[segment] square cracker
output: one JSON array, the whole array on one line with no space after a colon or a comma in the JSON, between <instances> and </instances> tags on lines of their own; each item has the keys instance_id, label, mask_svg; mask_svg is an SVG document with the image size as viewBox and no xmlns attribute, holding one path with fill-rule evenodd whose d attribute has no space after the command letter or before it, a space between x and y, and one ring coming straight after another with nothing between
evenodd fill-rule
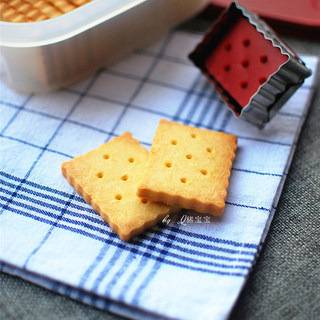
<instances>
[{"instance_id":1,"label":"square cracker","mask_svg":"<svg viewBox=\"0 0 320 320\"><path fill-rule=\"evenodd\" d=\"M164 204L155 203L139 198L136 194L137 188L142 178L142 174L148 158L148 151L140 145L139 141L133 138L131 133L125 131L125 133L82 156L79 156L67 162L62 163L62 172L68 181L83 198L88 203L92 206L118 235L122 240L127 241L134 236L142 232L147 228L153 226L168 214L175 213L179 209L170 207Z\"/></svg>"},{"instance_id":2,"label":"square cracker","mask_svg":"<svg viewBox=\"0 0 320 320\"><path fill-rule=\"evenodd\" d=\"M235 153L237 142L237 137L229 134L191 127L177 123L164 120L160 120L151 149L143 180L139 187L137 192L138 196L154 201L159 201L174 206L179 206L186 209L192 209L202 213L207 213L219 216L223 213L227 194L230 172Z\"/></svg>"}]
</instances>

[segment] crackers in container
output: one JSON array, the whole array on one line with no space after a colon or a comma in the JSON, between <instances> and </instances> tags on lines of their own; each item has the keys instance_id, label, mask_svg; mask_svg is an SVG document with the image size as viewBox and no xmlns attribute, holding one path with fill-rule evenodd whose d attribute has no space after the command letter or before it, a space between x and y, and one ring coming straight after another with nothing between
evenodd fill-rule
<instances>
[{"instance_id":1,"label":"crackers in container","mask_svg":"<svg viewBox=\"0 0 320 320\"><path fill-rule=\"evenodd\" d=\"M140 198L136 195L138 186L142 180L142 177L148 157L148 151L128 132L127 132L96 149L62 164L62 172L68 181L83 198L87 203L91 204L94 210L99 213L108 224L119 236L122 240L127 241L147 228L155 225L167 215L179 211L179 208L171 207L161 203L154 203L144 198Z\"/></svg>"},{"instance_id":2,"label":"crackers in container","mask_svg":"<svg viewBox=\"0 0 320 320\"><path fill-rule=\"evenodd\" d=\"M235 153L237 142L237 137L233 135L204 129L200 129L165 120L161 120L155 135L143 179L137 191L138 196L154 201L159 201L172 206L179 206L186 209L192 209L202 213L207 213L219 216L223 213L229 180L230 172Z\"/></svg>"},{"instance_id":3,"label":"crackers in container","mask_svg":"<svg viewBox=\"0 0 320 320\"><path fill-rule=\"evenodd\" d=\"M43 0L0 0L0 20L2 21L18 23L33 22L41 21L49 19L56 17L73 10L93 0L61 0L57 1Z\"/></svg>"}]
</instances>

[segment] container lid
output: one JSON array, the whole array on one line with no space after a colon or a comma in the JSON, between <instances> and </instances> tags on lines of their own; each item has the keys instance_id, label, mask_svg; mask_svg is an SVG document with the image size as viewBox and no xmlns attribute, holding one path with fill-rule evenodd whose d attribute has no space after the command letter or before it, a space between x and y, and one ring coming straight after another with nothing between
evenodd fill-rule
<instances>
[{"instance_id":1,"label":"container lid","mask_svg":"<svg viewBox=\"0 0 320 320\"><path fill-rule=\"evenodd\" d=\"M320 2L316 0L315 1L295 0L247 0L240 0L241 4L261 16L273 26L278 31L296 36L305 36L309 38L320 39ZM207 15L216 16L216 14L230 5L231 0L211 0L208 8Z\"/></svg>"}]
</instances>

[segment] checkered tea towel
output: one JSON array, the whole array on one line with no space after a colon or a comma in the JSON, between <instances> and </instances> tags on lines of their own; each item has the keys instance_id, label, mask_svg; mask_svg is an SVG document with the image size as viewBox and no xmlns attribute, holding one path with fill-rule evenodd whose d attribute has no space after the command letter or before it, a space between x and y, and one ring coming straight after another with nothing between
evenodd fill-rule
<instances>
[{"instance_id":1,"label":"checkered tea towel","mask_svg":"<svg viewBox=\"0 0 320 320\"><path fill-rule=\"evenodd\" d=\"M314 76L310 77L288 102L275 118L262 130L234 117L208 82L188 60L187 55L200 40L201 36L174 30L162 40L149 47L137 51L125 60L111 68L101 70L92 77L77 85L44 95L22 95L12 91L1 81L0 110L1 171L0 175L1 187L0 197L1 269L50 289L92 305L136 319L226 319L242 288L266 236L310 101L315 87ZM78 195L61 174L61 163L97 147L106 141L128 130L149 149L160 118L177 121L188 125L231 133L238 136L238 148L232 170L225 211L221 218L185 211L170 221L165 221L128 243L122 242L93 209ZM317 58L305 57L304 61L314 72L317 62Z\"/></svg>"}]
</instances>

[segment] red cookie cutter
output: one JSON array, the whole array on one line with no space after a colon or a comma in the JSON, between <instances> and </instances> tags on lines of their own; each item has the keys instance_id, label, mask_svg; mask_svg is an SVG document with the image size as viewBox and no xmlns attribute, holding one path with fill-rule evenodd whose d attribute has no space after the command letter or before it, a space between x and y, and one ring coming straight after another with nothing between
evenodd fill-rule
<instances>
[{"instance_id":1,"label":"red cookie cutter","mask_svg":"<svg viewBox=\"0 0 320 320\"><path fill-rule=\"evenodd\" d=\"M207 77L214 85L217 90L236 116L240 116L262 127L268 122L287 100L301 85L306 77L310 76L311 72L294 52L282 42L269 26L256 15L238 3L234 2L220 16L211 29L204 37L202 41L189 56L193 62Z\"/></svg>"}]
</instances>

